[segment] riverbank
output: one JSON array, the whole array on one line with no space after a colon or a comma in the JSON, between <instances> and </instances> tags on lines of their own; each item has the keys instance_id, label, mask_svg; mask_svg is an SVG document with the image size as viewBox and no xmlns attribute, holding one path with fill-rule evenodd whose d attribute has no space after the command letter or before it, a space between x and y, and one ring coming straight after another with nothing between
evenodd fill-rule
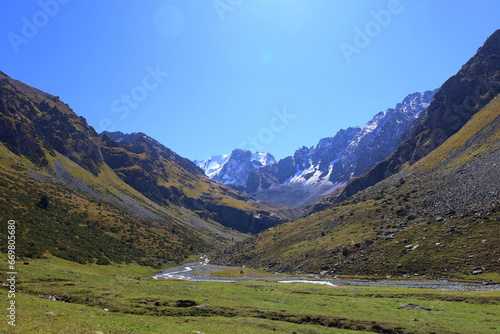
<instances>
[{"instance_id":1,"label":"riverbank","mask_svg":"<svg viewBox=\"0 0 500 334\"><path fill-rule=\"evenodd\" d=\"M81 264L54 257L25 262L19 269L18 275L21 279L16 287L16 305L20 306L16 315L16 330L11 333L40 333L44 332L57 333L162 333L244 334L299 333L321 334L344 333L434 333L438 334L459 333L487 334L497 332L500 327L500 291L462 291L375 286L361 286L375 283L370 281L307 276L301 278L309 283L332 282L328 285L310 284L282 284L275 282L289 280L286 276L244 268L211 266L208 261L191 263L162 272L173 278L184 276L184 279L161 279L153 268L130 264ZM410 280L402 283L408 286L422 282ZM188 281L186 279L206 279L202 282ZM7 287L0 294L7 298ZM289 278L296 283L300 276ZM0 332L7 332L0 325ZM220 283L227 280L234 283ZM393 286L398 282L390 281Z\"/></svg>"},{"instance_id":2,"label":"riverbank","mask_svg":"<svg viewBox=\"0 0 500 334\"><path fill-rule=\"evenodd\" d=\"M302 283L321 284L335 286L362 286L385 287L420 288L446 290L469 291L493 291L500 290L500 284L476 283L444 280L408 279L382 279L378 280L362 279L348 279L320 276L316 275L296 276L289 276L281 274L260 273L255 272L250 275L244 275L245 267L239 268L225 266L213 265L209 263L208 259L204 258L198 262L191 262L178 267L167 269L149 278L158 279L178 279L196 282L234 282L267 281L289 283L293 282ZM237 276L224 276L219 274L230 271L241 271L242 274Z\"/></svg>"}]
</instances>

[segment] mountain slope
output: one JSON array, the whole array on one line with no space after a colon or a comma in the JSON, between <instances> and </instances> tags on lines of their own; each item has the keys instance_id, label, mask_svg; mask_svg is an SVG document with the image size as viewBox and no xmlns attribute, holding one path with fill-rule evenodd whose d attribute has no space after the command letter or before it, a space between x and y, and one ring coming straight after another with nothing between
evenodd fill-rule
<instances>
[{"instance_id":1,"label":"mountain slope","mask_svg":"<svg viewBox=\"0 0 500 334\"><path fill-rule=\"evenodd\" d=\"M58 97L48 94L15 80L0 72L0 99L1 103L0 126L0 141L6 144L9 149L16 154L25 156L38 165L43 166L48 164L43 149L48 150L51 155L57 151L96 175L103 161L99 151L99 140L98 135L93 128L88 126L84 118L78 116L70 109L68 105L60 101Z\"/></svg>"},{"instance_id":2,"label":"mountain slope","mask_svg":"<svg viewBox=\"0 0 500 334\"><path fill-rule=\"evenodd\" d=\"M245 242L236 245L218 256L219 263L267 267L271 271L308 272L330 274L393 275L424 275L436 277L464 274L498 273L500 266L499 258L500 233L498 229L500 197L500 168L500 104L498 80L500 73L500 31L496 31L461 70L438 90L426 114L404 142L388 159L378 164L366 174L350 183L344 191L342 201L301 219L274 227ZM477 103L465 114L464 100L471 96L476 97ZM471 95L481 91L481 96Z\"/></svg>"},{"instance_id":3,"label":"mountain slope","mask_svg":"<svg viewBox=\"0 0 500 334\"><path fill-rule=\"evenodd\" d=\"M182 262L189 255L207 251L247 237L221 224L230 221L233 226L245 231L257 231L283 220L279 215L265 210L273 210L234 190L210 180L190 161L179 156L154 140L142 134L119 143L107 137L103 139L80 117L56 97L42 92L0 73L0 191L1 195L0 206L5 218L17 221L17 237L20 245L19 256L41 257L47 252L73 261L104 263L130 261L157 266L167 262ZM6 234L4 230L0 235L5 242Z\"/></svg>"},{"instance_id":4,"label":"mountain slope","mask_svg":"<svg viewBox=\"0 0 500 334\"><path fill-rule=\"evenodd\" d=\"M155 140L142 133L138 133L126 135L120 132L110 133L106 131L103 135L103 143L102 150L105 162L128 184L159 204L181 206L195 211L200 217L214 220L224 225L245 233L256 233L285 220L290 213L293 218L293 211L283 207L271 207L256 201L250 196L239 192L229 187L212 180L205 176L202 170L189 160L179 156Z\"/></svg>"},{"instance_id":5,"label":"mountain slope","mask_svg":"<svg viewBox=\"0 0 500 334\"><path fill-rule=\"evenodd\" d=\"M428 154L461 128L474 114L491 101L500 91L500 29L491 35L473 57L462 67L458 73L446 81L437 92L425 116L419 124L393 154L377 165L365 175L352 181L345 189L339 200L344 200L353 194L375 184L389 176L394 174Z\"/></svg>"},{"instance_id":6,"label":"mountain slope","mask_svg":"<svg viewBox=\"0 0 500 334\"><path fill-rule=\"evenodd\" d=\"M500 219L500 184L491 181L500 179L500 97L497 96L458 131L438 148L409 168L337 205L298 220L276 226L243 243L237 244L217 256L218 263L264 267L271 271L318 273L329 275L345 274L368 275L424 275L432 277L451 276L458 274L499 273L500 233L497 226Z\"/></svg>"},{"instance_id":7,"label":"mountain slope","mask_svg":"<svg viewBox=\"0 0 500 334\"><path fill-rule=\"evenodd\" d=\"M268 153L253 153L247 150L235 149L229 154L211 156L210 158L202 161L194 161L194 163L204 171L206 175L212 179L225 184L236 185L240 185L244 183L253 169L257 169L276 162L273 156Z\"/></svg>"}]
</instances>

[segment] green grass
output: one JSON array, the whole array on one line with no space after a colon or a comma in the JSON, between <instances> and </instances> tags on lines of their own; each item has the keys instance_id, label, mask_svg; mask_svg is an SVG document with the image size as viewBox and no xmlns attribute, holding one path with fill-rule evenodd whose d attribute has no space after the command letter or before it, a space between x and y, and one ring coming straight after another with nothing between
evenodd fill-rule
<instances>
[{"instance_id":1,"label":"green grass","mask_svg":"<svg viewBox=\"0 0 500 334\"><path fill-rule=\"evenodd\" d=\"M17 308L17 326L10 332L17 333L193 333L199 332L207 334L244 333L349 333L383 332L390 333L494 333L500 326L500 291L488 292L465 292L418 289L371 287L334 287L306 284L285 284L264 281L228 283L206 282L193 282L178 280L142 280L138 278L150 276L157 271L152 268L135 265L118 265L100 266L93 264L80 264L50 256L46 259L18 263ZM4 310L7 303L7 291L3 288L0 292L0 304ZM400 308L400 304L419 304L426 309ZM197 306L178 307L181 300L193 301ZM70 302L53 301L39 296L50 295ZM1 263L6 263L5 258L2 254ZM7 328L4 320L0 328Z\"/></svg>"},{"instance_id":2,"label":"green grass","mask_svg":"<svg viewBox=\"0 0 500 334\"><path fill-rule=\"evenodd\" d=\"M246 268L230 268L213 273L209 276L224 277L259 277L273 275L271 276L277 277L273 273L267 272L261 269L260 270L252 268L248 268L244 267ZM281 275L284 276L286 275Z\"/></svg>"},{"instance_id":3,"label":"green grass","mask_svg":"<svg viewBox=\"0 0 500 334\"><path fill-rule=\"evenodd\" d=\"M58 153L52 156L47 153L49 168L36 167L25 158L15 155L0 143L0 211L5 219L15 219L18 224L18 241L23 244L19 255L34 258L42 257L45 252L74 261L84 263L134 262L159 267L185 261L187 256L208 251L246 238L243 234L225 227L209 219L202 221L198 219L198 224L204 224L206 228L193 228L184 223L193 220L195 213L188 210L158 205L145 197L118 178L108 166L102 165L100 174L96 176ZM48 176L50 168L55 172L57 166L76 179L79 186L71 187L61 183ZM43 196L50 198L48 208L40 208L37 204ZM6 235L0 232L0 244L6 245Z\"/></svg>"}]
</instances>

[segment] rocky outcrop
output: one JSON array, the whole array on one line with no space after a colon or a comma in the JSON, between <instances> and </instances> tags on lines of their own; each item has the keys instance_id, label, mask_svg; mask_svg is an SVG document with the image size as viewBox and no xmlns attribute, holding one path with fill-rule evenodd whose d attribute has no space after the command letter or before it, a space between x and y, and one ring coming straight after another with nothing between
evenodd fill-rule
<instances>
[{"instance_id":1,"label":"rocky outcrop","mask_svg":"<svg viewBox=\"0 0 500 334\"><path fill-rule=\"evenodd\" d=\"M89 126L83 117L78 117L65 103L61 102L59 98L42 92L13 79L0 72L0 125L2 129L0 140L13 152L27 157L36 164L44 166L48 163L43 150L52 151L57 151L94 174L98 175L103 159L99 149L100 143L99 137L93 128Z\"/></svg>"}]
</instances>

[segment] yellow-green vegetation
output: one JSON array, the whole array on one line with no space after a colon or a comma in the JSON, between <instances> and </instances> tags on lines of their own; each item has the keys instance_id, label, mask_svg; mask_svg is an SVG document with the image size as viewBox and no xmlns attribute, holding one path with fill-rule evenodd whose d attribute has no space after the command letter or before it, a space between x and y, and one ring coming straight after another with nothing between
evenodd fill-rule
<instances>
[{"instance_id":1,"label":"yellow-green vegetation","mask_svg":"<svg viewBox=\"0 0 500 334\"><path fill-rule=\"evenodd\" d=\"M139 136L129 142L118 143L106 136L101 136L59 98L42 92L0 73L1 85L0 125L2 132L0 143L0 209L5 218L17 221L18 242L23 244L20 255L39 259L45 252L81 263L106 264L112 262L137 263L159 267L171 263L183 262L186 257L243 240L248 236L235 230L246 224L240 231L249 232L251 227L259 231L281 220L266 211L268 220L253 218L260 212L268 209L249 197L210 180L189 160L181 157L152 139ZM6 235L0 231L0 239L5 240Z\"/></svg>"},{"instance_id":2,"label":"yellow-green vegetation","mask_svg":"<svg viewBox=\"0 0 500 334\"><path fill-rule=\"evenodd\" d=\"M282 206L277 210L257 201L250 196L239 192L227 186L209 179L187 159L181 157L160 144L154 145L149 142L138 140L118 144L118 143L104 138L102 148L105 159L119 177L151 199L161 204L172 203L200 210L201 215L210 216L226 225L230 225L235 220L246 216L246 220L251 220L251 216L264 213L270 221L275 220L270 213L274 212L283 219L287 218L284 213L288 211L294 211L289 208ZM233 227L245 231L244 225L249 223L242 221ZM268 226L261 226L256 232L261 230Z\"/></svg>"},{"instance_id":3,"label":"yellow-green vegetation","mask_svg":"<svg viewBox=\"0 0 500 334\"><path fill-rule=\"evenodd\" d=\"M460 130L437 149L411 167L375 185L339 204L324 202L327 208L295 221L278 225L241 244L236 245L217 257L217 263L225 264L264 267L273 272L316 273L324 272L329 275L396 276L437 278L441 277L498 280L500 246L498 183L495 178L498 174L498 157L500 144L498 127L500 123L500 98L496 97Z\"/></svg>"},{"instance_id":4,"label":"yellow-green vegetation","mask_svg":"<svg viewBox=\"0 0 500 334\"><path fill-rule=\"evenodd\" d=\"M234 240L241 240L242 235L208 219L203 221L205 229L193 229L188 223L195 215L188 210L179 211L173 207L162 206L153 202L119 179L107 165L103 164L99 174L95 175L58 153L47 154L48 167L35 166L25 158L14 154L0 143L0 207L4 220L14 219L17 224L17 241L24 246L19 251L19 255L35 258L41 257L46 252L77 262L107 264L111 261L129 263L133 262L159 267L171 263L183 262L190 254L197 254ZM40 206L41 198L46 198L46 205ZM6 234L1 232L0 237L5 241Z\"/></svg>"},{"instance_id":5,"label":"yellow-green vegetation","mask_svg":"<svg viewBox=\"0 0 500 334\"><path fill-rule=\"evenodd\" d=\"M466 147L467 142L476 136L481 132L484 132L484 139L475 145L467 150L460 159L454 160L454 163L463 163L469 161L479 154L483 153L485 150L498 149L500 145L500 131L494 127L494 120L500 117L500 98L498 95L486 106L477 113L456 133L426 157L421 160L418 165L418 170L424 170L432 167L448 158L457 151L462 150Z\"/></svg>"},{"instance_id":6,"label":"yellow-green vegetation","mask_svg":"<svg viewBox=\"0 0 500 334\"><path fill-rule=\"evenodd\" d=\"M144 266L117 264L102 266L91 264L84 265L50 256L46 259L21 261L17 264L16 327L8 326L5 318L0 328L13 333L200 333L208 334L259 333L477 333L494 333L500 326L500 291L480 292L447 291L424 289L368 287L336 287L308 284L286 284L266 281L227 283L140 279L152 275L156 270ZM7 302L7 290L1 289L0 302L3 310ZM6 263L6 257L2 254L2 273Z\"/></svg>"},{"instance_id":7,"label":"yellow-green vegetation","mask_svg":"<svg viewBox=\"0 0 500 334\"><path fill-rule=\"evenodd\" d=\"M492 278L498 266L496 254L490 250L500 244L500 237L494 215L488 220L483 220L473 217L463 217L447 218L446 222L436 222L434 217L411 217L411 213L407 212L407 204L400 195L386 195L378 200L356 201L297 220L268 229L246 243L229 248L226 253L220 256L224 263L234 263L233 259L255 267L267 266L270 271L312 273L346 274L378 276L427 275L428 278L453 277L463 277L480 263L490 265L486 268L491 275L483 277L486 281ZM484 276L478 275L475 279L479 280Z\"/></svg>"}]
</instances>

